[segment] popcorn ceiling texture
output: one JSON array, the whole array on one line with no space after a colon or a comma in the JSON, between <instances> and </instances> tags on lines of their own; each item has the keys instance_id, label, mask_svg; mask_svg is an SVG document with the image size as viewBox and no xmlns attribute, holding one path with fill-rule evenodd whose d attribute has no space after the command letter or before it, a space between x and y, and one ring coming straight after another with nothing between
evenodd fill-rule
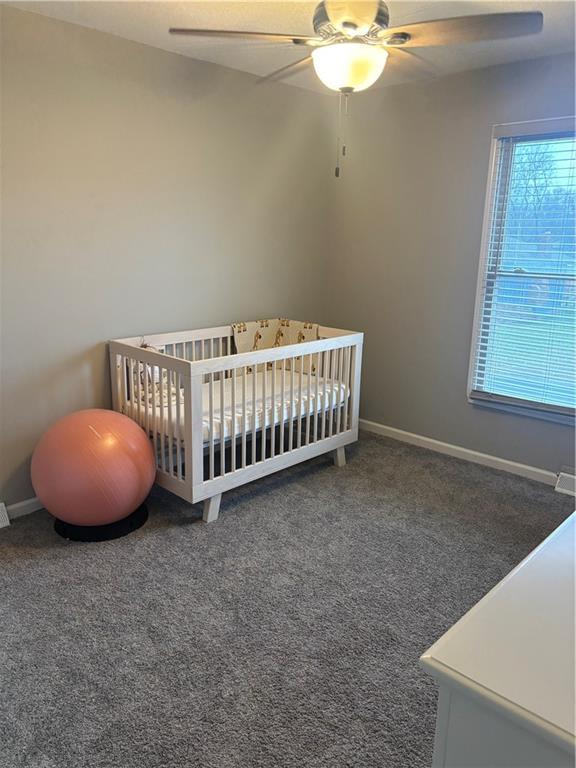
<instances>
[{"instance_id":1,"label":"popcorn ceiling texture","mask_svg":"<svg viewBox=\"0 0 576 768\"><path fill-rule=\"evenodd\" d=\"M349 768L420 768L431 764L436 701L435 683L418 668L418 656L570 513L571 500L540 484L376 436L365 435L349 452L349 465L337 470L326 455L225 495L220 521L202 525L199 511L167 493L155 490L149 502L150 521L130 537L100 544L71 544L57 537L45 511L20 519L0 533L0 689L0 768Z\"/></svg>"}]
</instances>

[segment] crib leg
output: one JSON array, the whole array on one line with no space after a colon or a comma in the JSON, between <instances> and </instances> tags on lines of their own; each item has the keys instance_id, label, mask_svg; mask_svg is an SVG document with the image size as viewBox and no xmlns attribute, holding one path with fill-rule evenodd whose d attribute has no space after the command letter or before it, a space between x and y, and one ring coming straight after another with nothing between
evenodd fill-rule
<instances>
[{"instance_id":1,"label":"crib leg","mask_svg":"<svg viewBox=\"0 0 576 768\"><path fill-rule=\"evenodd\" d=\"M218 494L203 501L203 521L207 523L215 521L218 518L220 505L222 494Z\"/></svg>"},{"instance_id":2,"label":"crib leg","mask_svg":"<svg viewBox=\"0 0 576 768\"><path fill-rule=\"evenodd\" d=\"M345 447L343 446L336 449L333 453L334 463L336 467L340 468L346 466L346 460Z\"/></svg>"}]
</instances>

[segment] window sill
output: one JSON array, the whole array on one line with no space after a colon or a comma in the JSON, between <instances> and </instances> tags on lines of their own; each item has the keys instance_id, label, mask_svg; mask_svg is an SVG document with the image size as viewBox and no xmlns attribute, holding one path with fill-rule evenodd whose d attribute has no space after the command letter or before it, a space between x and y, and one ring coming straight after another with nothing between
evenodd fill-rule
<instances>
[{"instance_id":1,"label":"window sill","mask_svg":"<svg viewBox=\"0 0 576 768\"><path fill-rule=\"evenodd\" d=\"M469 395L467 399L470 404L476 407L499 411L511 414L537 419L567 426L574 427L576 422L574 415L566 414L560 414L520 405L492 400L478 398L474 398Z\"/></svg>"}]
</instances>

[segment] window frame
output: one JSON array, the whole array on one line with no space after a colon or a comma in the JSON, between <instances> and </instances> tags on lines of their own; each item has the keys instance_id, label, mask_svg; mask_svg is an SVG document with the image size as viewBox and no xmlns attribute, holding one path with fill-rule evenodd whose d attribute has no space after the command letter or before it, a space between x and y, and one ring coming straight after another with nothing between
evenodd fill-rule
<instances>
[{"instance_id":1,"label":"window frame","mask_svg":"<svg viewBox=\"0 0 576 768\"><path fill-rule=\"evenodd\" d=\"M494 214L493 207L498 190L498 182L499 140L505 138L526 137L530 136L535 138L555 135L563 132L574 133L576 126L576 119L574 115L493 125L490 149L490 158L485 197L479 264L478 269L471 343L467 382L467 401L473 405L564 424L575 425L575 411L544 403L538 404L518 398L494 393L482 393L474 389L478 351L481 337L480 330L484 315L488 270L490 255L490 241ZM509 174L504 183L509 183Z\"/></svg>"}]
</instances>

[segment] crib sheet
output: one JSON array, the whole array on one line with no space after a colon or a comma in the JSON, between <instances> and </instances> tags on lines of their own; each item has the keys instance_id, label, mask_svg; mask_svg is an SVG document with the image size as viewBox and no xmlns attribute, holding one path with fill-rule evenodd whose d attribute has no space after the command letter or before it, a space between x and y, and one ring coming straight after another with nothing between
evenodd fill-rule
<instances>
[{"instance_id":1,"label":"crib sheet","mask_svg":"<svg viewBox=\"0 0 576 768\"><path fill-rule=\"evenodd\" d=\"M294 398L290 398L291 391L290 370L284 373L284 405L282 413L282 375L279 369L266 371L266 400L262 397L264 373L260 372L256 373L256 430L262 429L263 425L269 427L274 423L279 424L298 417L299 410L302 417L343 405L348 397L349 391L347 386L337 381L326 380L325 395L323 378L318 379L318 398L316 398L316 377L310 374L310 398L308 394L308 374L302 373L302 385L300 391L300 374L294 371ZM232 410L232 378L224 379L224 413L222 419L221 404L221 389L219 380L213 383L214 441L221 440L223 422L224 439L242 436L242 379L236 377L236 406L234 416ZM252 433L254 427L253 410L253 396L254 374L250 373L246 378L246 434ZM210 397L209 383L203 384L203 442L208 443L210 439ZM177 413L175 401L157 410L157 432L164 432L168 421L168 411L171 407L174 420ZM184 409L180 408L180 428L183 434L184 426ZM272 399L272 378L274 372L274 403Z\"/></svg>"}]
</instances>

